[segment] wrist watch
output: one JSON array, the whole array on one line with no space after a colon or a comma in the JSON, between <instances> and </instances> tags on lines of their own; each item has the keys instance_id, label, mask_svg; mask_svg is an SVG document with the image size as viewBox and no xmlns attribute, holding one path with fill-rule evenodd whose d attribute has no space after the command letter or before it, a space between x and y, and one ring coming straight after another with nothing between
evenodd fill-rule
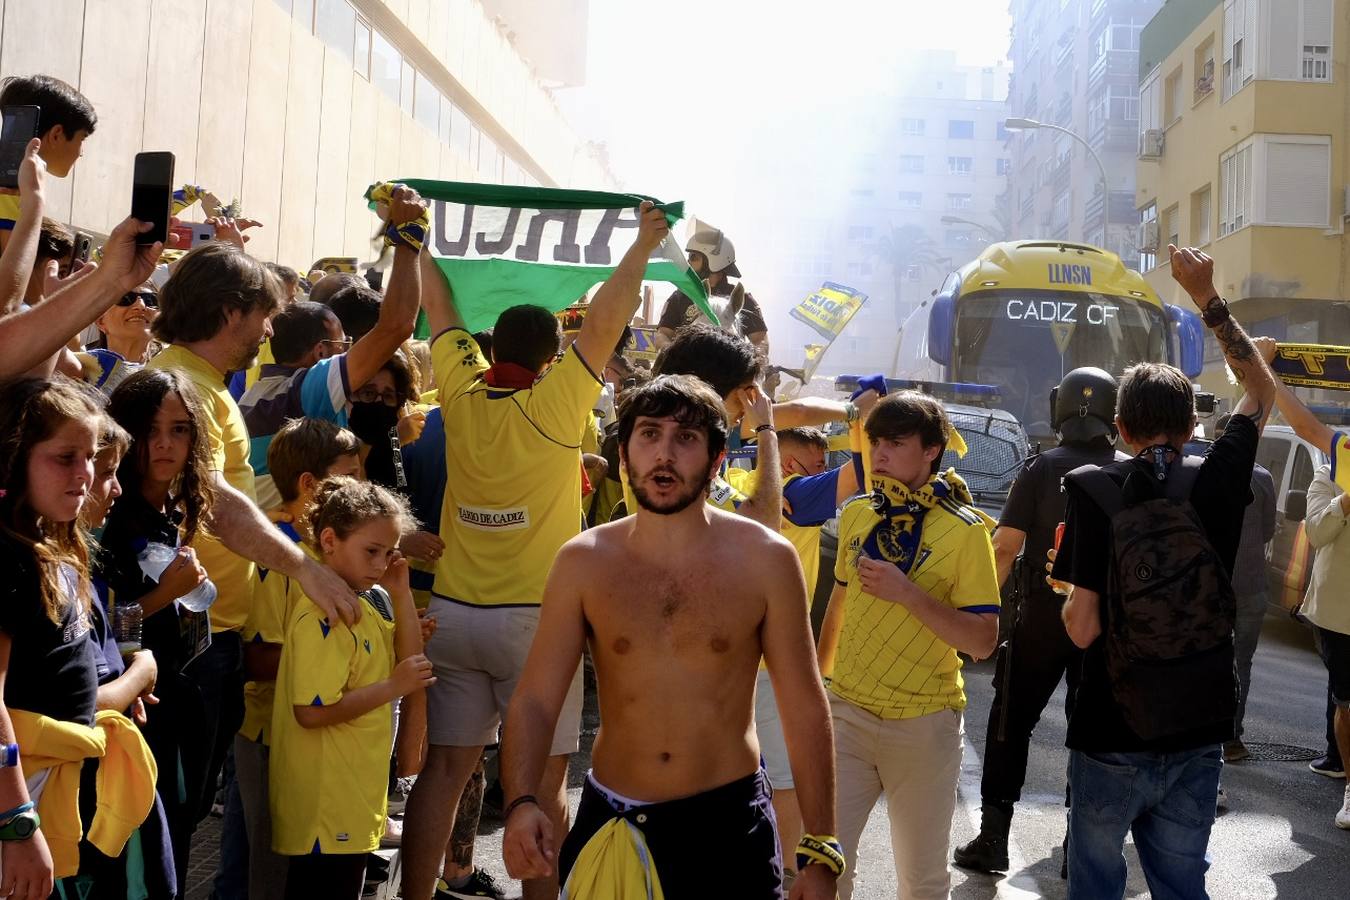
<instances>
[{"instance_id":1,"label":"wrist watch","mask_svg":"<svg viewBox=\"0 0 1350 900\"><path fill-rule=\"evenodd\" d=\"M0 841L19 841L31 838L41 825L41 819L36 811L30 810L18 814L2 825L0 825Z\"/></svg>"},{"instance_id":2,"label":"wrist watch","mask_svg":"<svg viewBox=\"0 0 1350 900\"><path fill-rule=\"evenodd\" d=\"M1201 315L1202 320L1207 327L1214 328L1228 321L1232 317L1227 303L1222 297L1214 296L1207 304Z\"/></svg>"}]
</instances>

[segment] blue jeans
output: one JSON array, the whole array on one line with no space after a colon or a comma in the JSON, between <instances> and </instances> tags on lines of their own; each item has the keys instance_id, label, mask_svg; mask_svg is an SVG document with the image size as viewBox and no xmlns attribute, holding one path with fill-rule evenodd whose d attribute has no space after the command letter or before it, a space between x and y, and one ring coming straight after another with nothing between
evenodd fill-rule
<instances>
[{"instance_id":1,"label":"blue jeans","mask_svg":"<svg viewBox=\"0 0 1350 900\"><path fill-rule=\"evenodd\" d=\"M1091 753L1072 751L1070 757L1070 784L1073 801L1069 818L1069 897L1099 900L1124 897L1127 874L1123 848L1126 834L1131 831L1147 882L1154 900L1194 900L1206 898L1205 875L1208 868L1207 845L1215 817L1222 758L1220 745L1178 753Z\"/></svg>"}]
</instances>

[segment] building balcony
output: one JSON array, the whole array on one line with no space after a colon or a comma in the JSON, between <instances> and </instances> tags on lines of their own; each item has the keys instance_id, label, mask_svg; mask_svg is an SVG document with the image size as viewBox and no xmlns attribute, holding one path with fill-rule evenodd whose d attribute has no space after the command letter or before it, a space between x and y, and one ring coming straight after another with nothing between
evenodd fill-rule
<instances>
[{"instance_id":1,"label":"building balcony","mask_svg":"<svg viewBox=\"0 0 1350 900\"><path fill-rule=\"evenodd\" d=\"M1114 79L1126 84L1138 84L1138 52L1131 50L1108 50L1091 63L1088 75L1088 84L1089 90L1106 79Z\"/></svg>"},{"instance_id":2,"label":"building balcony","mask_svg":"<svg viewBox=\"0 0 1350 900\"><path fill-rule=\"evenodd\" d=\"M1137 221L1138 217L1132 193L1118 191L1110 193L1110 222L1114 226ZM1103 213L1106 208L1106 196L1094 189L1094 194L1086 202L1084 216L1084 229L1088 232L1104 227Z\"/></svg>"},{"instance_id":3,"label":"building balcony","mask_svg":"<svg viewBox=\"0 0 1350 900\"><path fill-rule=\"evenodd\" d=\"M1089 21L1094 22L1103 14L1105 13L1109 4L1109 0L1093 0L1089 14Z\"/></svg>"},{"instance_id":4,"label":"building balcony","mask_svg":"<svg viewBox=\"0 0 1350 900\"><path fill-rule=\"evenodd\" d=\"M1116 152L1135 153L1138 148L1139 131L1137 122L1125 120L1107 120L1095 124L1088 133L1088 140L1095 151L1102 152Z\"/></svg>"}]
</instances>

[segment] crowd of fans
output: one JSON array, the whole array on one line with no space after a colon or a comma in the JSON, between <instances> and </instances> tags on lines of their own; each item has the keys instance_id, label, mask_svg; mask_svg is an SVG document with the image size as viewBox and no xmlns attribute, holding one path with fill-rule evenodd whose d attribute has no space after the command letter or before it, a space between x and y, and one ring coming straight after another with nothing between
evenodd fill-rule
<instances>
[{"instance_id":1,"label":"crowd of fans","mask_svg":"<svg viewBox=\"0 0 1350 900\"><path fill-rule=\"evenodd\" d=\"M162 246L137 244L147 225L128 217L114 228L92 263L76 263L72 233L43 216L48 179L67 175L97 122L93 107L67 84L42 76L7 80L0 101L40 106L42 124L21 165L18 191L0 198L0 549L9 573L0 603L0 744L18 744L23 763L0 768L0 828L29 832L0 844L0 896L183 897L194 831L218 801L224 812L216 898L360 897L380 846L401 846L404 898L505 896L472 859L485 767L526 667L554 559L584 529L657 507L651 496L685 481L675 469L631 477L625 460L636 414L623 400L654 386L716 410L729 452L755 464L709 467L694 496L781 533L794 547L808 586L819 576L821 526L843 505L835 583L820 639L839 792L823 816L818 772L798 807L802 717L780 714L773 661L758 675L754 713L777 829L775 894L818 862L848 897L860 834L878 797L888 798L899 878L908 896L947 896L947 837L961 755L961 653L980 659L995 652L1003 562L962 481L939 463L961 441L937 401L911 393L888 397L879 378L846 403L812 399L773 403L762 388L768 327L748 294L739 330L699 322L687 297L674 296L660 322L662 350L653 374L625 356L647 260L667 234L664 212L644 203L635 243L589 303L579 331L565 336L554 313L532 305L504 309L491 332L469 334L423 242L429 228L428 203L403 185L373 190L391 262L382 292L355 275L298 274L247 254L243 223L213 218L216 239L165 261ZM537 781L502 805L559 835L567 833L566 773L580 738L583 669L553 685L559 710ZM1233 737L1233 710L1183 741L1132 741L1132 720L1076 716L1074 796L1110 781L1086 762L1094 750L1139 760L1160 747L1209 773L1210 745ZM1195 484L1248 481L1258 430L1274 404L1273 380L1240 330L1219 335L1236 371L1249 375L1249 396ZM1068 513L1069 538L1055 574L1081 588L1066 608L1067 638L1084 647L1099 638L1105 523L1085 512L1086 487ZM1194 403L1159 368L1133 373L1122 393L1175 410L1172 419L1122 423L1140 454L1188 437ZM1071 882L1084 897L1117 894L1116 873L1095 873L1119 847L1084 818L1073 822ZM718 296L739 273L729 240L704 233L690 242L691 263ZM1193 496L1229 570L1236 542L1244 501ZM1187 864L1146 861L1177 879L1199 879L1208 826L1187 831ZM1094 716L1111 707L1105 661L1090 651L1082 685ZM523 865L526 897L557 896L559 870ZM854 454L845 466L827 468L831 422ZM1004 839L1020 780L994 816ZM390 798L406 793L406 829L390 817ZM816 878L802 879L794 896L821 896ZM433 340L412 340L423 311ZM1210 287L1191 272L1198 304Z\"/></svg>"}]
</instances>

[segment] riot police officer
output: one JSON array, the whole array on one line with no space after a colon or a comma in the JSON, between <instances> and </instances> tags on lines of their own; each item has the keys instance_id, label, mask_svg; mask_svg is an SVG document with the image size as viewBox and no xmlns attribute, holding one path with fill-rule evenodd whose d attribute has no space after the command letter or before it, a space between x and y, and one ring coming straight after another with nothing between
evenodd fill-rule
<instances>
[{"instance_id":1,"label":"riot police officer","mask_svg":"<svg viewBox=\"0 0 1350 900\"><path fill-rule=\"evenodd\" d=\"M981 780L982 822L979 836L953 853L956 865L983 872L1007 872L1009 834L1014 804L1019 800L1025 779L1031 733L1060 681L1068 673L1066 716L1072 711L1082 653L1071 643L1059 614L1063 600L1045 581L1043 567L1066 508L1061 483L1066 474L1083 465L1103 465L1126 457L1113 449L1117 382L1110 374L1098 368L1079 368L1069 372L1051 394L1052 424L1061 441L1057 447L1029 458L1013 485L993 540L1000 582L1006 584L1014 569L1013 597L1006 636L999 647Z\"/></svg>"}]
</instances>

